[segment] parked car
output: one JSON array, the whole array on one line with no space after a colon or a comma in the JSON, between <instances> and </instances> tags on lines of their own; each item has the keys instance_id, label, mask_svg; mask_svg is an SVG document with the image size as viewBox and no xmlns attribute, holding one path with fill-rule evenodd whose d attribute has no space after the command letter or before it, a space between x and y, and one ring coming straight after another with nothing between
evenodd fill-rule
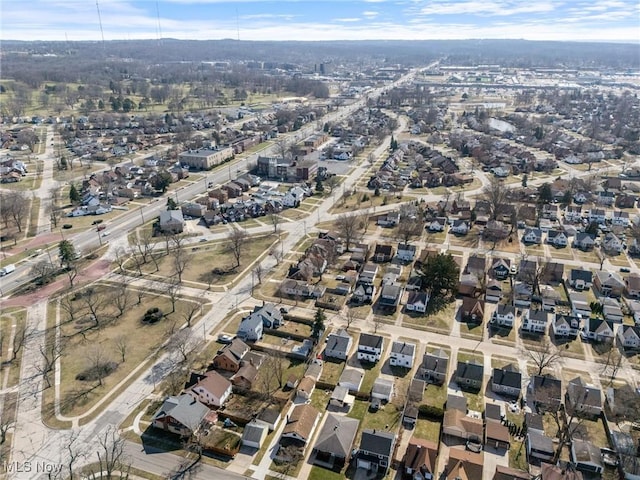
<instances>
[{"instance_id":1,"label":"parked car","mask_svg":"<svg viewBox=\"0 0 640 480\"><path fill-rule=\"evenodd\" d=\"M231 335L225 334L221 334L218 336L218 340L220 343L227 344L228 344L232 342L234 337Z\"/></svg>"}]
</instances>

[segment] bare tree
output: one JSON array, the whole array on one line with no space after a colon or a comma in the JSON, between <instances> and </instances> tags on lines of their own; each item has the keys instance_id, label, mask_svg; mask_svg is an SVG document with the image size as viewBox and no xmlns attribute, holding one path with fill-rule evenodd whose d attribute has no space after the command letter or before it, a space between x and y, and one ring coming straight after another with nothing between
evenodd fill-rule
<instances>
[{"instance_id":1,"label":"bare tree","mask_svg":"<svg viewBox=\"0 0 640 480\"><path fill-rule=\"evenodd\" d=\"M378 329L381 328L382 324L383 324L382 320L378 315L374 315L373 321L374 325L374 333L377 333Z\"/></svg>"},{"instance_id":2,"label":"bare tree","mask_svg":"<svg viewBox=\"0 0 640 480\"><path fill-rule=\"evenodd\" d=\"M191 257L186 250L182 244L178 244L171 252L173 258L173 262L174 272L177 277L178 283L182 283L182 278L183 274L188 267L191 262Z\"/></svg>"},{"instance_id":3,"label":"bare tree","mask_svg":"<svg viewBox=\"0 0 640 480\"><path fill-rule=\"evenodd\" d=\"M45 388L51 388L51 383L50 374L53 370L57 361L64 353L66 343L65 343L61 337L57 342L54 335L48 335L44 343L39 345L39 351L41 358L41 362L36 365L36 369L45 382L46 386Z\"/></svg>"},{"instance_id":4,"label":"bare tree","mask_svg":"<svg viewBox=\"0 0 640 480\"><path fill-rule=\"evenodd\" d=\"M185 365L189 362L191 355L194 351L196 346L193 337L192 331L189 329L181 329L175 333L169 342L168 348L177 352L181 355L180 365Z\"/></svg>"},{"instance_id":5,"label":"bare tree","mask_svg":"<svg viewBox=\"0 0 640 480\"><path fill-rule=\"evenodd\" d=\"M351 325L354 321L358 319L358 316L355 310L351 308L347 308L345 316L347 323L347 329L349 329Z\"/></svg>"},{"instance_id":6,"label":"bare tree","mask_svg":"<svg viewBox=\"0 0 640 480\"><path fill-rule=\"evenodd\" d=\"M234 228L227 237L226 244L226 250L232 254L235 260L234 268L240 267L241 263L241 259L242 255L246 249L248 236L246 230L238 228Z\"/></svg>"},{"instance_id":7,"label":"bare tree","mask_svg":"<svg viewBox=\"0 0 640 480\"><path fill-rule=\"evenodd\" d=\"M91 471L88 478L95 480L101 479L110 480L117 478L128 478L129 471L131 466L125 452L125 439L119 435L117 428L110 426L104 432L98 436L98 441L99 447L97 452L98 460L98 464L95 472Z\"/></svg>"},{"instance_id":8,"label":"bare tree","mask_svg":"<svg viewBox=\"0 0 640 480\"><path fill-rule=\"evenodd\" d=\"M603 267L603 265L607 259L608 257L607 253L603 246L600 246L594 250L594 252L598 260L600 267L600 271L602 271Z\"/></svg>"},{"instance_id":9,"label":"bare tree","mask_svg":"<svg viewBox=\"0 0 640 480\"><path fill-rule=\"evenodd\" d=\"M32 266L30 270L30 274L41 284L47 284L51 280L54 275L56 271L56 267L48 260L41 260Z\"/></svg>"},{"instance_id":10,"label":"bare tree","mask_svg":"<svg viewBox=\"0 0 640 480\"><path fill-rule=\"evenodd\" d=\"M127 335L119 335L115 340L114 344L117 352L120 356L122 364L126 362L126 354L128 350L129 343Z\"/></svg>"},{"instance_id":11,"label":"bare tree","mask_svg":"<svg viewBox=\"0 0 640 480\"><path fill-rule=\"evenodd\" d=\"M262 393L270 397L275 393L278 388L282 388L284 384L284 380L283 376L288 362L285 356L279 351L271 350L267 356L260 370L260 384Z\"/></svg>"},{"instance_id":12,"label":"bare tree","mask_svg":"<svg viewBox=\"0 0 640 480\"><path fill-rule=\"evenodd\" d=\"M274 258L276 261L276 265L279 265L283 258L283 253L282 249L275 246L270 252L270 253Z\"/></svg>"},{"instance_id":13,"label":"bare tree","mask_svg":"<svg viewBox=\"0 0 640 480\"><path fill-rule=\"evenodd\" d=\"M611 385L617 376L618 372L622 365L623 357L618 348L613 344L615 342L610 342L605 364L602 368L601 373L609 377L609 385Z\"/></svg>"},{"instance_id":14,"label":"bare tree","mask_svg":"<svg viewBox=\"0 0 640 480\"><path fill-rule=\"evenodd\" d=\"M493 177L487 185L483 188L482 196L489 204L491 220L497 220L500 214L503 213L505 206L508 205L508 190L502 181L495 177Z\"/></svg>"},{"instance_id":15,"label":"bare tree","mask_svg":"<svg viewBox=\"0 0 640 480\"><path fill-rule=\"evenodd\" d=\"M412 239L421 235L424 227L422 219L417 216L403 215L401 214L396 231L397 236L403 243L407 244Z\"/></svg>"},{"instance_id":16,"label":"bare tree","mask_svg":"<svg viewBox=\"0 0 640 480\"><path fill-rule=\"evenodd\" d=\"M115 251L115 261L118 266L118 271L121 275L125 273L125 266L127 259L129 255L127 251L124 247L118 247Z\"/></svg>"},{"instance_id":17,"label":"bare tree","mask_svg":"<svg viewBox=\"0 0 640 480\"><path fill-rule=\"evenodd\" d=\"M271 224L272 224L274 231L274 233L278 233L279 227L282 219L278 213L274 212L271 212L268 217Z\"/></svg>"},{"instance_id":18,"label":"bare tree","mask_svg":"<svg viewBox=\"0 0 640 480\"><path fill-rule=\"evenodd\" d=\"M180 287L180 284L178 283L176 278L172 278L170 281L165 284L165 292L169 298L171 302L172 307L172 311L169 313L174 313L176 310L176 304L178 299L178 295Z\"/></svg>"},{"instance_id":19,"label":"bare tree","mask_svg":"<svg viewBox=\"0 0 640 480\"><path fill-rule=\"evenodd\" d=\"M182 312L182 316L186 323L188 328L191 328L193 320L194 320L198 312L202 312L202 303L203 299L199 297L197 301L191 301L185 302L186 304Z\"/></svg>"},{"instance_id":20,"label":"bare tree","mask_svg":"<svg viewBox=\"0 0 640 480\"><path fill-rule=\"evenodd\" d=\"M24 346L28 338L34 333L34 328L29 328L26 324L22 324L17 326L13 336L12 347L12 358L8 361L12 362L16 360L20 352Z\"/></svg>"},{"instance_id":21,"label":"bare tree","mask_svg":"<svg viewBox=\"0 0 640 480\"><path fill-rule=\"evenodd\" d=\"M278 137L275 143L276 151L283 160L290 159L290 151L291 143L289 139L285 137Z\"/></svg>"},{"instance_id":22,"label":"bare tree","mask_svg":"<svg viewBox=\"0 0 640 480\"><path fill-rule=\"evenodd\" d=\"M64 448L67 454L66 468L68 472L67 479L72 480L79 477L74 473L74 465L82 458L86 455L82 444L79 440L79 431L71 431L64 441Z\"/></svg>"},{"instance_id":23,"label":"bare tree","mask_svg":"<svg viewBox=\"0 0 640 480\"><path fill-rule=\"evenodd\" d=\"M556 348L547 338L539 345L526 347L521 349L521 354L526 358L532 361L537 369L537 375L542 375L544 369L553 368L560 364L563 358L563 350Z\"/></svg>"},{"instance_id":24,"label":"bare tree","mask_svg":"<svg viewBox=\"0 0 640 480\"><path fill-rule=\"evenodd\" d=\"M62 216L64 210L59 206L60 196L60 187L55 187L49 190L50 198L50 202L47 207L50 218L52 228L57 228L58 222Z\"/></svg>"},{"instance_id":25,"label":"bare tree","mask_svg":"<svg viewBox=\"0 0 640 480\"><path fill-rule=\"evenodd\" d=\"M361 238L362 222L361 218L358 214L352 213L350 214L341 214L337 219L335 223L337 231L344 241L345 243L346 251L349 251L352 244L357 242Z\"/></svg>"},{"instance_id":26,"label":"bare tree","mask_svg":"<svg viewBox=\"0 0 640 480\"><path fill-rule=\"evenodd\" d=\"M263 277L264 273L264 270L261 264L262 263L257 263L255 267L253 268L252 273L255 277L257 279L257 283L259 286L262 282Z\"/></svg>"},{"instance_id":27,"label":"bare tree","mask_svg":"<svg viewBox=\"0 0 640 480\"><path fill-rule=\"evenodd\" d=\"M106 320L107 315L105 312L105 308L109 301L109 300L102 292L98 292L94 287L89 287L81 292L80 298L82 303L86 308L89 314L89 318L94 322L93 328L98 328L104 320Z\"/></svg>"},{"instance_id":28,"label":"bare tree","mask_svg":"<svg viewBox=\"0 0 640 480\"><path fill-rule=\"evenodd\" d=\"M91 370L92 375L97 381L98 386L103 386L103 380L108 374L110 361L106 356L106 354L99 343L98 345L94 345L88 349L86 354L87 368Z\"/></svg>"},{"instance_id":29,"label":"bare tree","mask_svg":"<svg viewBox=\"0 0 640 480\"><path fill-rule=\"evenodd\" d=\"M335 175L331 175L325 180L324 185L329 189L329 193L332 193L335 188L340 184L340 182L339 178Z\"/></svg>"}]
</instances>

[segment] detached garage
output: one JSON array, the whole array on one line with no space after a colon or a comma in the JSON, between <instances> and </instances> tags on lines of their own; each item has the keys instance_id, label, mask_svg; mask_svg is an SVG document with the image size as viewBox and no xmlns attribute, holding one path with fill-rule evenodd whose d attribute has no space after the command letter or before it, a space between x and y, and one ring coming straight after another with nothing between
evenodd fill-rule
<instances>
[{"instance_id":1,"label":"detached garage","mask_svg":"<svg viewBox=\"0 0 640 480\"><path fill-rule=\"evenodd\" d=\"M252 448L260 449L268 433L268 428L265 424L254 422L249 422L245 427L242 437L242 445Z\"/></svg>"}]
</instances>

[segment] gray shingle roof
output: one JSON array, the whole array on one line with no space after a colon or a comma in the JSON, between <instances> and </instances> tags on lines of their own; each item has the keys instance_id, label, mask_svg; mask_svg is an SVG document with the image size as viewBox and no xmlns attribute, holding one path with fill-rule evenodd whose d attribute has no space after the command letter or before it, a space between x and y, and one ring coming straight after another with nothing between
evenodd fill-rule
<instances>
[{"instance_id":1,"label":"gray shingle roof","mask_svg":"<svg viewBox=\"0 0 640 480\"><path fill-rule=\"evenodd\" d=\"M154 419L170 416L183 425L194 431L197 429L202 421L209 412L209 408L199 402L192 396L188 394L183 394L179 396L171 396L167 397L162 405L154 416Z\"/></svg>"},{"instance_id":2,"label":"gray shingle roof","mask_svg":"<svg viewBox=\"0 0 640 480\"><path fill-rule=\"evenodd\" d=\"M358 420L334 414L328 414L323 427L318 436L314 448L320 452L331 453L339 457L346 458L350 453L357 431L359 424Z\"/></svg>"}]
</instances>

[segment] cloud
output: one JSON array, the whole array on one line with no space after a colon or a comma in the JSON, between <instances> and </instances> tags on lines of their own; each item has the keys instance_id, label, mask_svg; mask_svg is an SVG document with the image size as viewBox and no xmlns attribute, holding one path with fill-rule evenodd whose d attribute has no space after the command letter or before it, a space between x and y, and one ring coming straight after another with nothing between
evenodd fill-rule
<instances>
[{"instance_id":1,"label":"cloud","mask_svg":"<svg viewBox=\"0 0 640 480\"><path fill-rule=\"evenodd\" d=\"M379 12L375 11L365 11L361 13L363 14L362 15L367 18L374 18L378 16L379 14Z\"/></svg>"},{"instance_id":2,"label":"cloud","mask_svg":"<svg viewBox=\"0 0 640 480\"><path fill-rule=\"evenodd\" d=\"M356 17L348 17L346 18L336 18L332 20L336 22L347 23L359 22L363 19Z\"/></svg>"},{"instance_id":3,"label":"cloud","mask_svg":"<svg viewBox=\"0 0 640 480\"><path fill-rule=\"evenodd\" d=\"M546 12L551 12L556 8L553 3L542 1L528 3L508 1L490 1L471 0L467 1L455 2L452 1L432 3L419 9L419 13L423 15L467 15L490 16L507 16Z\"/></svg>"}]
</instances>

